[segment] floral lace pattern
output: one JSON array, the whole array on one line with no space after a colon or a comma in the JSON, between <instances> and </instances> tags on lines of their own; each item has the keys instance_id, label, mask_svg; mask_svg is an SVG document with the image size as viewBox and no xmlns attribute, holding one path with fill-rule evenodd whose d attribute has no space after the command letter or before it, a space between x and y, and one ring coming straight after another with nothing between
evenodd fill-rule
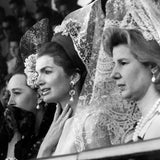
<instances>
[{"instance_id":1,"label":"floral lace pattern","mask_svg":"<svg viewBox=\"0 0 160 160\"><path fill-rule=\"evenodd\" d=\"M68 18L77 19L81 24L81 29L77 37L73 39L74 43L79 55L88 69L88 74L86 78L80 95L78 104L77 109L77 115L75 118L75 133L76 137L75 144L79 152L90 148L107 146L122 143L124 137L128 131L132 129L136 121L139 119L140 115L135 103L133 102L128 102L122 99L118 89L115 83L110 77L110 75L113 65L112 59L105 53L103 49L101 40L105 22L108 18L106 15L106 19L101 7L101 0L96 1L85 8L79 10L71 14ZM86 125L90 122L90 126ZM121 1L118 2L121 3Z\"/></svg>"},{"instance_id":2,"label":"floral lace pattern","mask_svg":"<svg viewBox=\"0 0 160 160\"><path fill-rule=\"evenodd\" d=\"M42 19L42 20L38 22L34 25L25 33L21 39L20 44L20 49L23 60L25 60L29 55L33 54L37 54L42 44L44 44L46 42L50 41L50 40L52 36L51 32L50 34L49 20L47 19Z\"/></svg>"},{"instance_id":3,"label":"floral lace pattern","mask_svg":"<svg viewBox=\"0 0 160 160\"><path fill-rule=\"evenodd\" d=\"M34 89L35 88L37 88L37 83L36 85L37 78L37 74L35 70L36 66L36 64L37 54L33 54L31 55L27 58L26 58L24 63L25 67L24 72L27 76L27 85Z\"/></svg>"},{"instance_id":4,"label":"floral lace pattern","mask_svg":"<svg viewBox=\"0 0 160 160\"><path fill-rule=\"evenodd\" d=\"M120 3L119 0L110 0L107 2L106 9L106 16L109 17L106 21L105 25L105 29L106 28L113 26L116 26L121 28L130 29L136 29L140 31L143 35L146 40L153 40L155 39L160 45L160 33L159 35L157 34L158 30L157 31L156 26L153 25L153 19L151 19L153 16L150 11L150 5L151 7L153 3L150 3L150 1L138 0L140 1L130 0L122 0ZM113 10L113 13L112 11L110 8L114 9Z\"/></svg>"},{"instance_id":5,"label":"floral lace pattern","mask_svg":"<svg viewBox=\"0 0 160 160\"><path fill-rule=\"evenodd\" d=\"M35 70L36 62L36 58L40 48L42 45L43 44L50 41L51 39L52 34L50 34L49 20L47 19L42 19L42 20L38 22L34 25L25 33L21 39L20 44L20 49L22 58L24 62L25 68L25 70L24 71L27 76L27 83L31 88L35 88L37 87L36 82L37 78L37 74Z\"/></svg>"}]
</instances>

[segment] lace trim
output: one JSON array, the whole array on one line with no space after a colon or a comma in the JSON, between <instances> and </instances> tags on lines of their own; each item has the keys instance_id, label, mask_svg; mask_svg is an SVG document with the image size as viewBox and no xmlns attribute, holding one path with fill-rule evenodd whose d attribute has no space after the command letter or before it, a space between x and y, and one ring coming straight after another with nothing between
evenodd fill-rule
<instances>
[{"instance_id":1,"label":"lace trim","mask_svg":"<svg viewBox=\"0 0 160 160\"><path fill-rule=\"evenodd\" d=\"M104 29L104 25L106 20L103 14L101 7L101 0L96 0L90 8L82 10L80 12L76 12L75 19L80 19L81 25L80 31L77 36L73 39L79 55L85 64L88 70L88 73L83 86L79 99L77 107L77 114L78 114L75 118L75 145L78 151L80 152L87 149L92 142L93 142L91 136L96 137L97 135L106 142L105 145L116 144L122 143L122 139L129 131L133 127L135 122L138 120L139 114L137 107L135 107L135 103L128 102L123 100L118 89L116 86L115 81L110 78L110 74L113 66L113 61L104 51L102 43L102 34ZM91 117L96 117L92 127L88 129L84 127L86 123ZM110 19L119 20L120 22L121 16L115 16L112 9L113 5L108 9L110 12ZM91 129L96 129L96 127L98 131L101 127L103 131L103 130L102 124L104 124L104 130L107 131L105 135L102 134L103 132L95 132ZM101 144L103 147L104 143L101 141L95 141L96 145ZM124 14L124 5L121 9L121 14ZM81 18L81 12L83 12L82 16L86 18ZM100 116L102 112L104 116ZM106 5L108 7L108 0ZM85 10L85 15L83 11ZM87 48L87 51L84 49Z\"/></svg>"},{"instance_id":2,"label":"lace trim","mask_svg":"<svg viewBox=\"0 0 160 160\"><path fill-rule=\"evenodd\" d=\"M112 19L113 15L113 13L111 19L109 15L112 14L108 11L107 13L109 18L106 21L105 29L106 28L113 26L114 26L126 29L135 29L140 30L146 40L156 40L160 45L160 38L154 26L153 25L153 21L152 23L151 19L148 14L141 1L129 0L123 0L120 2L117 0L114 3L113 0L110 0L107 2L112 4L108 4L108 6L113 5L114 13L115 16L114 19ZM125 9L126 14L125 12L121 10L124 9Z\"/></svg>"}]
</instances>

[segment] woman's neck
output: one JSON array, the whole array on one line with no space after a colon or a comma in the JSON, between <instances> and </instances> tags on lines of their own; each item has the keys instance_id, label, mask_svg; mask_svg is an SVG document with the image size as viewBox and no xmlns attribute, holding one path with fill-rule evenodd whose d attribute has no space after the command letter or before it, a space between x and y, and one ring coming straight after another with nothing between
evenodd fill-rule
<instances>
[{"instance_id":1,"label":"woman's neck","mask_svg":"<svg viewBox=\"0 0 160 160\"><path fill-rule=\"evenodd\" d=\"M141 112L143 117L146 115L155 103L160 97L160 94L154 89L156 88L151 88L153 87L149 88L147 92L144 97L139 100L137 104L138 104L138 106Z\"/></svg>"}]
</instances>

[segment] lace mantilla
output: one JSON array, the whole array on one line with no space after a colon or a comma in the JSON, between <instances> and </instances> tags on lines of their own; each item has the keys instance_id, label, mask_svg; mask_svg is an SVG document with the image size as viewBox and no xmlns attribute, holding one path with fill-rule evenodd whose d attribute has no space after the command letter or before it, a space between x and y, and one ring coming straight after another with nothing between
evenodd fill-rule
<instances>
[{"instance_id":1,"label":"lace mantilla","mask_svg":"<svg viewBox=\"0 0 160 160\"><path fill-rule=\"evenodd\" d=\"M88 149L90 145L94 148L94 146L100 147L112 145L117 144L121 144L125 136L133 127L135 123L140 117L140 115L135 103L130 102L123 100L121 96L118 88L114 80L109 77L111 73L113 65L113 61L104 51L102 43L102 37L105 21L109 18L104 16L101 6L101 0L98 0L88 6L81 9L71 14L68 19L76 20L76 21L80 22L81 28L76 38L73 39L75 46L80 57L83 61L87 68L88 73L83 86L79 99L77 107L77 112L78 116L76 117L77 121L75 123L75 144L78 151L82 151ZM91 126L86 127L89 121ZM111 7L109 11L112 11ZM93 141L95 142L93 146ZM105 143L104 145L103 140Z\"/></svg>"},{"instance_id":2,"label":"lace mantilla","mask_svg":"<svg viewBox=\"0 0 160 160\"><path fill-rule=\"evenodd\" d=\"M72 37L77 37L78 34L81 28L80 23L77 21L72 19L68 19L68 20L63 21L61 25L56 26L54 29L54 33L58 33L61 32L61 34L66 36L70 35Z\"/></svg>"},{"instance_id":3,"label":"lace mantilla","mask_svg":"<svg viewBox=\"0 0 160 160\"><path fill-rule=\"evenodd\" d=\"M106 14L109 18L106 20L105 27L106 28L113 26L119 27L123 29L136 29L140 31L143 35L146 40L156 40L160 45L160 34L158 34L158 31L153 24L153 13L151 16L149 6L150 3L151 5L150 0L113 0L109 0L107 3ZM112 11L108 8L113 8L113 12L110 12Z\"/></svg>"},{"instance_id":4,"label":"lace mantilla","mask_svg":"<svg viewBox=\"0 0 160 160\"><path fill-rule=\"evenodd\" d=\"M61 25L55 27L54 32L55 34L61 32L62 34L63 35L68 36L68 35L72 38L75 48L75 49L82 60L85 64L89 64L89 60L91 56L89 50L90 52L90 47L88 42L87 42L85 34L81 31L81 25L77 20L69 18L69 19L64 20Z\"/></svg>"},{"instance_id":5,"label":"lace mantilla","mask_svg":"<svg viewBox=\"0 0 160 160\"><path fill-rule=\"evenodd\" d=\"M39 52L39 50L42 45L43 44L50 41L52 36L49 24L49 20L47 19L42 19L42 20L38 22L34 25L25 33L21 39L20 44L20 50L23 61L24 61L25 69L24 71L27 76L27 84L32 88L37 88L36 82L37 76L37 74L35 70L36 63L36 59L37 55Z\"/></svg>"}]
</instances>

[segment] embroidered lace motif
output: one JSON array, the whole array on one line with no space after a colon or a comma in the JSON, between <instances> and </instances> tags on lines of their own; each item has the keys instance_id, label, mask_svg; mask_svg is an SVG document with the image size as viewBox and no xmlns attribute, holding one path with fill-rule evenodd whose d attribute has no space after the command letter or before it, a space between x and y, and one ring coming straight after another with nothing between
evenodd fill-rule
<instances>
[{"instance_id":1,"label":"embroidered lace motif","mask_svg":"<svg viewBox=\"0 0 160 160\"><path fill-rule=\"evenodd\" d=\"M93 3L89 6L73 13L68 18L68 19L72 18L72 20L77 19L81 24L81 28L79 32L77 37L73 39L76 48L81 59L82 59L88 70L88 74L86 78L80 95L78 104L77 108L77 116L75 119L75 136L76 134L75 143L76 147L79 152L87 149L91 147L99 147L108 146L112 144L118 144L122 143L123 138L129 130L133 128L134 123L138 120L140 116L137 107L135 107L135 103L128 102L122 99L118 89L114 81L110 78L110 74L112 69L113 64L112 60L104 51L101 42L102 35L105 22L107 20L107 16L105 20L104 14L101 8L101 1L99 0ZM90 126L86 125L90 122Z\"/></svg>"},{"instance_id":2,"label":"embroidered lace motif","mask_svg":"<svg viewBox=\"0 0 160 160\"><path fill-rule=\"evenodd\" d=\"M37 74L35 70L36 64L36 58L40 48L42 45L43 44L50 41L51 39L52 34L50 33L49 20L47 19L42 19L42 20L38 22L34 25L25 33L21 39L20 44L20 48L21 56L24 62L25 68L25 70L24 71L27 76L27 84L32 88L37 88L36 79L37 81Z\"/></svg>"},{"instance_id":3,"label":"embroidered lace motif","mask_svg":"<svg viewBox=\"0 0 160 160\"><path fill-rule=\"evenodd\" d=\"M47 19L42 19L42 20L38 22L34 25L25 33L21 39L20 44L20 48L21 54L23 61L30 55L33 54L37 54L40 48L40 46L46 42L50 41L52 36L51 32L50 34L49 24L49 20Z\"/></svg>"},{"instance_id":4,"label":"embroidered lace motif","mask_svg":"<svg viewBox=\"0 0 160 160\"><path fill-rule=\"evenodd\" d=\"M113 26L116 26L121 28L130 29L135 29L140 30L146 40L156 40L160 45L160 31L155 28L157 27L153 25L153 20L154 22L153 15L150 11L151 10L149 5L150 3L151 5L150 0L144 1L146 0L137 0L139 1L133 0L122 0L120 3L119 1L121 0L108 0L107 2L106 13L107 17L110 17L106 20L105 27L106 28ZM111 9L111 7L113 9L113 13ZM156 33L159 31L159 34Z\"/></svg>"}]
</instances>

